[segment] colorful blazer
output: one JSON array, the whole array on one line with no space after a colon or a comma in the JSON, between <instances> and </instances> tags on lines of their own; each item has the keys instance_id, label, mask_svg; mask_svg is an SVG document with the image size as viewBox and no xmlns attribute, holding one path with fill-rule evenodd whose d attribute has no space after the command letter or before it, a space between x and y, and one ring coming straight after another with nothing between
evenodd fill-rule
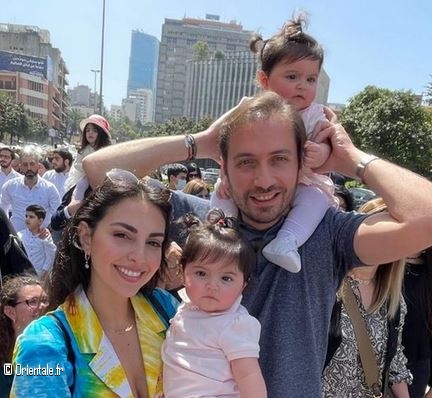
<instances>
[{"instance_id":1,"label":"colorful blazer","mask_svg":"<svg viewBox=\"0 0 432 398\"><path fill-rule=\"evenodd\" d=\"M64 304L54 311L69 335L74 358L72 364L62 329L53 316L48 314L32 322L18 338L14 352L13 361L16 372L10 397L133 397L125 372L92 307L83 290L79 288ZM168 325L144 295L140 294L131 298L136 317L136 323L141 349L142 358L144 365L149 397L160 397L163 391L162 380L162 364L160 351ZM177 305L176 300L168 293L160 289L154 289L153 296L170 318L174 315Z\"/></svg>"}]
</instances>

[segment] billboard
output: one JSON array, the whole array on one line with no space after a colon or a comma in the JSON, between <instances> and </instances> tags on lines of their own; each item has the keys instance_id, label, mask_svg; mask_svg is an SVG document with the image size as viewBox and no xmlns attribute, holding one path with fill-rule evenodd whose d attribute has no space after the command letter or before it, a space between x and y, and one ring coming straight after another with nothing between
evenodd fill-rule
<instances>
[{"instance_id":1,"label":"billboard","mask_svg":"<svg viewBox=\"0 0 432 398\"><path fill-rule=\"evenodd\" d=\"M0 70L17 72L21 72L41 77L47 79L47 59L38 57L31 56L9 52L4 51L0 51Z\"/></svg>"}]
</instances>

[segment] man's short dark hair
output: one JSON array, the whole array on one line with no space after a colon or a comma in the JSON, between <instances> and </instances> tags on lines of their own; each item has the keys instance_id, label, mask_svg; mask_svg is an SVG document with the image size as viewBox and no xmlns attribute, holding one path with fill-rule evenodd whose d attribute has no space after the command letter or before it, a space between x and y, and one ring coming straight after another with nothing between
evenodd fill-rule
<instances>
[{"instance_id":1,"label":"man's short dark hair","mask_svg":"<svg viewBox=\"0 0 432 398\"><path fill-rule=\"evenodd\" d=\"M35 204L31 205L26 208L26 211L35 213L38 218L44 220L46 216L46 211L42 206Z\"/></svg>"},{"instance_id":2,"label":"man's short dark hair","mask_svg":"<svg viewBox=\"0 0 432 398\"><path fill-rule=\"evenodd\" d=\"M170 176L178 177L178 174L183 173L187 174L189 172L188 171L187 167L182 164L178 163L174 163L167 166L166 173L169 181Z\"/></svg>"},{"instance_id":3,"label":"man's short dark hair","mask_svg":"<svg viewBox=\"0 0 432 398\"><path fill-rule=\"evenodd\" d=\"M68 150L64 149L54 149L52 152L52 154L56 154L62 157L63 161L65 160L69 160L69 166L71 166L73 162L73 156Z\"/></svg>"}]
</instances>

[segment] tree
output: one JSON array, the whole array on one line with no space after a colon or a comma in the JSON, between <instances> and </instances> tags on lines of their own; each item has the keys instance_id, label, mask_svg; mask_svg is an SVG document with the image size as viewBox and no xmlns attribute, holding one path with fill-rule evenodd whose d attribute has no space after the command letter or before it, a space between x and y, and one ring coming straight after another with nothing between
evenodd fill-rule
<instances>
[{"instance_id":1,"label":"tree","mask_svg":"<svg viewBox=\"0 0 432 398\"><path fill-rule=\"evenodd\" d=\"M11 144L14 136L18 137L23 136L26 134L28 128L28 124L23 104L15 101L12 97L6 94L0 94L0 141L4 141L9 134Z\"/></svg>"},{"instance_id":2,"label":"tree","mask_svg":"<svg viewBox=\"0 0 432 398\"><path fill-rule=\"evenodd\" d=\"M187 133L192 134L203 130L210 126L212 119L206 117L198 121L185 117L179 117L181 118L172 119L165 122L161 124L152 124L148 126L147 133L148 136L164 136L185 134Z\"/></svg>"},{"instance_id":3,"label":"tree","mask_svg":"<svg viewBox=\"0 0 432 398\"><path fill-rule=\"evenodd\" d=\"M26 140L34 142L43 143L45 143L48 137L48 127L46 123L42 120L37 119L28 117L28 128L26 136L25 135Z\"/></svg>"},{"instance_id":4,"label":"tree","mask_svg":"<svg viewBox=\"0 0 432 398\"><path fill-rule=\"evenodd\" d=\"M364 149L410 169L428 177L432 175L432 165L431 161L432 149L432 113L422 106L414 94L409 91L393 91L372 86L368 86L361 92L351 99L341 116L341 122L352 137L355 144Z\"/></svg>"},{"instance_id":5,"label":"tree","mask_svg":"<svg viewBox=\"0 0 432 398\"><path fill-rule=\"evenodd\" d=\"M79 110L75 109L70 109L67 114L67 131L69 135L69 142L73 141L72 140L73 135L78 133L79 135L79 124L82 119L84 119L84 115Z\"/></svg>"},{"instance_id":6,"label":"tree","mask_svg":"<svg viewBox=\"0 0 432 398\"><path fill-rule=\"evenodd\" d=\"M193 46L194 54L194 58L199 61L202 61L208 59L209 55L209 50L208 43L203 41L197 41Z\"/></svg>"}]
</instances>

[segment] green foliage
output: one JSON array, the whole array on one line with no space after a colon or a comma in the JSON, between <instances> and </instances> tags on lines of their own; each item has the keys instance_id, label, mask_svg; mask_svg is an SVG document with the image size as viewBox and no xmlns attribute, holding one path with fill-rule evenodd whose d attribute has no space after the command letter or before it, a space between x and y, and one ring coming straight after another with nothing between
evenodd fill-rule
<instances>
[{"instance_id":1,"label":"green foliage","mask_svg":"<svg viewBox=\"0 0 432 398\"><path fill-rule=\"evenodd\" d=\"M187 133L192 134L204 130L209 127L213 120L207 117L206 117L198 121L193 120L186 117L180 117L180 118L169 120L161 124L156 124L154 123L148 126L147 136L163 136L178 135Z\"/></svg>"},{"instance_id":2,"label":"green foliage","mask_svg":"<svg viewBox=\"0 0 432 398\"><path fill-rule=\"evenodd\" d=\"M194 58L199 61L205 60L208 59L209 55L209 50L208 43L203 41L197 41L193 46L194 54Z\"/></svg>"},{"instance_id":3,"label":"green foliage","mask_svg":"<svg viewBox=\"0 0 432 398\"><path fill-rule=\"evenodd\" d=\"M375 154L431 178L432 172L431 156L432 152L432 114L418 103L416 96L408 91L395 91L369 86L350 100L349 104L342 113L340 120L351 136L355 144L364 150Z\"/></svg>"},{"instance_id":4,"label":"green foliage","mask_svg":"<svg viewBox=\"0 0 432 398\"><path fill-rule=\"evenodd\" d=\"M48 127L44 121L37 119L33 119L29 117L28 120L28 129L25 138L28 141L42 143L46 142L46 141L48 137Z\"/></svg>"},{"instance_id":5,"label":"green foliage","mask_svg":"<svg viewBox=\"0 0 432 398\"><path fill-rule=\"evenodd\" d=\"M28 123L23 104L15 101L12 97L6 94L0 94L0 141L4 141L8 137L10 138L10 142L12 142L14 136L18 138L23 136L27 133Z\"/></svg>"}]
</instances>

